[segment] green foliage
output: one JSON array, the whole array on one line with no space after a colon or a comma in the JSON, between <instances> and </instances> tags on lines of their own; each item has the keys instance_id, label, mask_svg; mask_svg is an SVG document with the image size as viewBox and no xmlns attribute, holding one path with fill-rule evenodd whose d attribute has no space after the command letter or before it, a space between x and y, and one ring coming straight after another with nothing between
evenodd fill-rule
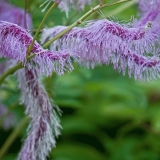
<instances>
[{"instance_id":1,"label":"green foliage","mask_svg":"<svg viewBox=\"0 0 160 160\"><path fill-rule=\"evenodd\" d=\"M160 81L146 82L136 82L127 75L123 77L123 76L112 69L112 66L103 66L97 67L93 70L88 70L75 65L75 70L71 73L67 73L61 77L54 74L50 78L43 77L43 81L50 96L58 105L63 112L61 119L61 123L63 127L62 134L57 141L57 146L51 153L49 160L121 160L159 160L160 158L160 105ZM15 76L10 76L5 82L4 86L0 88L3 102L6 106L10 107L18 101L19 97L19 92L16 88L17 85ZM48 19L46 25L49 26L60 24L70 24L83 13L77 13L71 12L71 15L68 20L65 16L65 14L56 9ZM33 17L34 28L37 28L44 14L40 10L39 6L43 0L30 0L28 9ZM24 138L25 128L21 134L12 145L3 160L13 160L17 155L21 145L21 139ZM122 20L128 20L131 15L136 15L137 11L137 6L132 6L113 16L118 16ZM106 17L118 9L127 4L123 4L102 10ZM19 121L24 115L24 110L22 106L18 105L13 111L17 116ZM0 135L0 147L11 131L5 131L1 128ZM16 5L23 7L23 1L12 0L11 2ZM103 18L97 13L89 18L91 19L96 17L99 18Z\"/></svg>"}]
</instances>

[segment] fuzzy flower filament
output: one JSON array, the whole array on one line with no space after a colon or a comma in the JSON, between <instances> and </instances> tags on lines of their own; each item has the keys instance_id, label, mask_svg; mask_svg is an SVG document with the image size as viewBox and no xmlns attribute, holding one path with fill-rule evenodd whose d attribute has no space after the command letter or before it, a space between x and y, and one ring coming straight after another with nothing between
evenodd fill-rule
<instances>
[{"instance_id":1,"label":"fuzzy flower filament","mask_svg":"<svg viewBox=\"0 0 160 160\"><path fill-rule=\"evenodd\" d=\"M133 73L135 79L141 80L147 78L143 75L147 72L154 71L154 69L159 70L159 59L155 56L151 57L147 56L145 57L146 54L152 51L154 45L158 38L158 35L152 30L152 26L149 22L144 26L132 28L126 25L126 26L113 22L112 22L105 19L97 21L88 23L87 27L83 28L76 27L56 41L51 45L50 50L54 51L57 49L68 49L73 50L78 52L80 59L80 63L89 67L93 67L97 64L104 64L108 65L109 63L113 63L115 69L117 69L125 74L126 70L128 66L130 77ZM42 40L42 44L46 39L50 39L63 30L66 26L60 26L50 29L45 29L42 35L43 39ZM151 77L154 78L155 76Z\"/></svg>"},{"instance_id":2,"label":"fuzzy flower filament","mask_svg":"<svg viewBox=\"0 0 160 160\"><path fill-rule=\"evenodd\" d=\"M36 55L30 61L26 63L26 55L28 48L30 45L33 39L31 35L26 31L22 28L14 24L3 21L0 21L0 57L8 58L16 60L17 62L20 61L26 66L30 69L34 68L35 69L40 73L44 75L51 75L53 71L57 72L57 74L63 74L65 70L67 70L71 71L73 68L70 60L70 56L74 57L73 53L67 50L62 50L58 52L54 51L55 52L48 51L50 50L45 50L36 42L35 42L31 51L31 53L33 53Z\"/></svg>"},{"instance_id":3,"label":"fuzzy flower filament","mask_svg":"<svg viewBox=\"0 0 160 160\"><path fill-rule=\"evenodd\" d=\"M138 51L142 54L146 52L150 52L154 43L158 38L158 35L154 32L152 32L152 28L148 25L149 22L143 26L135 28L130 28L126 26L123 26L117 23L109 21L105 19L93 22L88 23L87 27L86 28L82 28L76 27L74 28L68 33L63 36L58 40L51 45L52 51L58 47L62 49L63 48L74 48L74 50L79 50L83 45L83 49L89 50L92 46L94 47L105 46L102 48L107 49L114 50L118 47L116 46L128 45ZM51 39L53 37L67 27L63 26L59 26L52 29L45 29L42 35L43 39L42 37L41 43L44 43L47 38Z\"/></svg>"},{"instance_id":4,"label":"fuzzy flower filament","mask_svg":"<svg viewBox=\"0 0 160 160\"><path fill-rule=\"evenodd\" d=\"M61 128L59 119L57 115L56 110L59 112L59 110L56 105L52 104L45 90L39 81L37 72L34 70L21 69L23 70L18 71L19 88L20 88L22 96L21 97L21 103L24 103L26 107L26 115L27 113L31 120L29 127L28 128L28 136L24 143L24 144L19 155L19 160L34 160L36 159L41 160L45 160L52 148L55 147L55 142L56 144L55 137L56 137L60 134L60 130Z\"/></svg>"}]
</instances>

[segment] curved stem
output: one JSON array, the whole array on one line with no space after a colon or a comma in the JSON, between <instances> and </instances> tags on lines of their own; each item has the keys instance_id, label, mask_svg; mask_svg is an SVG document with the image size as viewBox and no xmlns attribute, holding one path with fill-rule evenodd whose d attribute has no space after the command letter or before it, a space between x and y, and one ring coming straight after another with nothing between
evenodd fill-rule
<instances>
[{"instance_id":1,"label":"curved stem","mask_svg":"<svg viewBox=\"0 0 160 160\"><path fill-rule=\"evenodd\" d=\"M19 69L23 68L23 66L21 62L19 63L13 67L7 70L0 78L0 85L1 85L7 76L11 75L17 71Z\"/></svg>"},{"instance_id":2,"label":"curved stem","mask_svg":"<svg viewBox=\"0 0 160 160\"><path fill-rule=\"evenodd\" d=\"M50 8L45 15L38 28L33 38L33 40L29 47L27 53L27 57L29 55L33 47L35 41L38 35L41 30L44 23L49 15L53 9L57 7L57 3L54 3Z\"/></svg>"},{"instance_id":3,"label":"curved stem","mask_svg":"<svg viewBox=\"0 0 160 160\"><path fill-rule=\"evenodd\" d=\"M118 14L126 9L127 9L136 3L137 0L133 0L129 2L113 10L109 12L107 12L107 15L114 15L112 16L117 15L118 15Z\"/></svg>"},{"instance_id":4,"label":"curved stem","mask_svg":"<svg viewBox=\"0 0 160 160\"><path fill-rule=\"evenodd\" d=\"M28 118L26 117L23 119L22 120L15 130L13 130L13 131L7 139L3 145L0 150L0 158L1 160L11 145L17 137L27 123L28 122Z\"/></svg>"},{"instance_id":5,"label":"curved stem","mask_svg":"<svg viewBox=\"0 0 160 160\"><path fill-rule=\"evenodd\" d=\"M85 14L77 21L75 22L67 28L58 34L52 39L45 43L42 47L46 48L47 47L56 40L61 37L68 32L73 28L78 25L88 17L96 11L102 8L111 6L125 2L132 1L134 0L119 0L119 1L109 4L99 4L99 5L95 7L90 10ZM10 69L6 72L0 77L0 85L2 84L4 80L8 75L12 74L18 70L19 69L24 67L22 63L18 63L17 65ZM37 34L34 35L37 37L36 35L38 35L38 34L40 30L41 29L38 29ZM31 50L32 49L33 45L33 43L31 48L31 46L30 45L29 50ZM33 56L34 58L34 54L32 57L27 57L28 60L32 58ZM33 39L32 43L35 41ZM57 5L56 3L55 5ZM29 54L29 51L28 52Z\"/></svg>"},{"instance_id":6,"label":"curved stem","mask_svg":"<svg viewBox=\"0 0 160 160\"><path fill-rule=\"evenodd\" d=\"M0 86L1 86L6 77L13 74L14 73L18 70L25 67L22 62L19 62L18 64L11 68L6 71L0 78ZM31 59L31 58L35 56L35 54L32 54L27 57L27 61Z\"/></svg>"}]
</instances>

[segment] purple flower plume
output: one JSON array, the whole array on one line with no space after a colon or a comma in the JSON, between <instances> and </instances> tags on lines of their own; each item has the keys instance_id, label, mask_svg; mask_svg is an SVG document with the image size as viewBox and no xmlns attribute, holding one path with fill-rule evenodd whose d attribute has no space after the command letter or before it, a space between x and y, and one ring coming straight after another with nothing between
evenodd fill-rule
<instances>
[{"instance_id":1,"label":"purple flower plume","mask_svg":"<svg viewBox=\"0 0 160 160\"><path fill-rule=\"evenodd\" d=\"M155 41L157 40L158 36L155 31L153 33L151 26L147 23L143 26L135 28L131 28L126 25L126 26L121 25L117 23L104 19L105 20L94 21L96 22L90 22L86 28L77 28L79 27L74 28L68 33L58 40L51 45L52 51L58 47L61 48L71 48L75 50L80 50L80 48L84 48L82 49L85 50L92 52L92 47L94 48L96 47L104 49L104 50L109 49L113 51L118 48L116 47L119 46L124 46L129 45L131 49L132 48L133 48L143 54L146 52L150 52ZM51 29L44 29L44 31L42 35L41 43L45 42L48 37L50 39L67 27L63 26L58 26Z\"/></svg>"},{"instance_id":2,"label":"purple flower plume","mask_svg":"<svg viewBox=\"0 0 160 160\"><path fill-rule=\"evenodd\" d=\"M74 56L71 51L66 50L62 50L58 52L52 52L48 50L44 50L37 42L34 43L33 48L31 52L32 53L36 54L36 56L26 63L26 55L28 48L31 43L33 39L32 37L27 31L20 27L15 24L10 23L2 21L0 21L0 57L3 57L13 59L17 61L21 61L26 66L30 69L35 68L38 72L39 73L47 75L51 75L54 70L57 74L63 74L65 70L67 70L71 71L73 68L70 60L70 56Z\"/></svg>"},{"instance_id":3,"label":"purple flower plume","mask_svg":"<svg viewBox=\"0 0 160 160\"><path fill-rule=\"evenodd\" d=\"M159 5L160 7L160 1L158 0L152 0L148 1L144 0L139 0L139 3L138 1L141 10L144 12L148 12L150 10L160 10Z\"/></svg>"},{"instance_id":4,"label":"purple flower plume","mask_svg":"<svg viewBox=\"0 0 160 160\"><path fill-rule=\"evenodd\" d=\"M86 28L77 28L79 27L74 28L69 32L56 41L51 45L51 52L57 49L71 49L77 51L79 55L81 64L85 65L92 68L97 64L104 64L108 65L110 62L113 63L115 69L117 69L125 74L126 69L128 68L129 76L134 75L135 79L141 80L146 79L147 75L151 75L149 79L157 77L155 75L159 76L159 70L160 66L159 63L159 59L153 52L153 57L146 56L147 52L152 53L153 47L159 36L154 32L152 32L152 27L147 25L133 28L116 23L106 20L100 20L95 22L91 22ZM49 39L63 30L66 27L62 26L62 27L59 26L51 29L45 29L42 35L42 44L48 37Z\"/></svg>"},{"instance_id":5,"label":"purple flower plume","mask_svg":"<svg viewBox=\"0 0 160 160\"><path fill-rule=\"evenodd\" d=\"M0 20L9 22L14 23L22 27L27 29L31 29L32 23L31 16L27 13L24 12L26 11L22 9L9 4L4 1L0 0ZM7 71L8 65L6 60L3 64L0 64L1 65L0 68L0 74L2 74L6 69ZM25 17L26 15L26 19Z\"/></svg>"},{"instance_id":6,"label":"purple flower plume","mask_svg":"<svg viewBox=\"0 0 160 160\"><path fill-rule=\"evenodd\" d=\"M55 147L56 142L55 139L60 133L61 126L60 125L60 121L58 117L56 112L60 112L57 106L52 103L51 102L45 90L39 81L37 72L34 70L21 69L18 72L19 87L21 91L22 96L21 97L21 102L25 104L26 108L26 112L31 120L30 124L28 128L28 137L27 137L21 150L19 156L19 160L45 160L52 148Z\"/></svg>"}]
</instances>

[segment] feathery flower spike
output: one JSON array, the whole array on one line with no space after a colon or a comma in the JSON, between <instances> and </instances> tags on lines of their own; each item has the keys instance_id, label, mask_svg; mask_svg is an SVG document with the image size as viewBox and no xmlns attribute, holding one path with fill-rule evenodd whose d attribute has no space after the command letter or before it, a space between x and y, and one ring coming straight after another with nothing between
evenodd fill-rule
<instances>
[{"instance_id":1,"label":"feathery flower spike","mask_svg":"<svg viewBox=\"0 0 160 160\"><path fill-rule=\"evenodd\" d=\"M126 26L121 25L117 23L104 19L105 20L100 20L88 23L87 27L83 28L76 27L56 41L52 44L51 45L51 51L53 51L57 49L57 48L62 49L72 49L76 51L80 51L82 50L89 53L88 57L93 52L93 48L97 50L94 52L101 52L101 50L110 50L114 52L118 47L119 46L124 46L125 47L126 45L142 54L145 54L146 52L150 52L155 42L158 38L158 35L154 32L152 32L152 27L147 24L144 26L139 27L135 28L130 28ZM41 43L45 42L48 37L50 39L67 27L63 26L58 26L51 29L45 29L42 35Z\"/></svg>"},{"instance_id":2,"label":"feathery flower spike","mask_svg":"<svg viewBox=\"0 0 160 160\"><path fill-rule=\"evenodd\" d=\"M152 0L148 1L144 0L140 0L138 1L139 5L139 6L143 13L144 12L148 12L148 10L160 10L159 5L160 7L160 1L158 0Z\"/></svg>"},{"instance_id":3,"label":"feathery flower spike","mask_svg":"<svg viewBox=\"0 0 160 160\"><path fill-rule=\"evenodd\" d=\"M159 58L154 54L153 57L145 56L145 51L151 52L155 41L158 36L154 32L152 33L149 29L144 26L136 28L128 28L120 25L116 23L111 22L107 20L101 20L90 24L85 28L73 28L70 32L66 34L58 40L54 42L51 46L51 50L53 51L57 49L72 49L78 51L80 59L80 63L89 67L93 67L97 64L104 64L108 65L110 62L113 63L115 69L117 69L125 74L127 67L129 71L129 76L134 75L135 79L142 80L148 77L144 75L148 75L149 79L155 78L159 76L159 72L160 68ZM43 37L42 42L43 42L48 38L47 35L51 35L48 37L50 38L54 36L65 28L63 25L62 27L58 26L43 33L44 36L47 32L46 37ZM144 48L148 46L148 48Z\"/></svg>"},{"instance_id":4,"label":"feathery flower spike","mask_svg":"<svg viewBox=\"0 0 160 160\"><path fill-rule=\"evenodd\" d=\"M29 126L28 129L28 136L24 143L24 144L19 155L19 160L45 160L52 148L55 147L56 142L55 138L60 134L61 125L60 127L60 121L58 117L56 112L60 112L60 111L57 106L52 103L51 102L45 90L39 81L37 72L34 70L21 69L18 72L19 87L21 91L22 96L21 97L21 103L24 103L26 107L26 113L30 117L31 121Z\"/></svg>"},{"instance_id":5,"label":"feathery flower spike","mask_svg":"<svg viewBox=\"0 0 160 160\"><path fill-rule=\"evenodd\" d=\"M10 23L2 21L0 21L0 57L8 58L23 62L25 66L26 66L30 69L35 68L38 72L39 73L47 75L51 75L54 70L58 75L63 74L65 70L67 70L71 71L73 68L70 60L70 56L74 56L72 52L68 50L64 50L56 52L55 50L52 54L52 52L48 50L44 50L37 42L34 43L33 48L31 52L32 53L36 54L36 56L26 63L26 56L27 50L33 39L32 37L27 31L20 27L15 24Z\"/></svg>"}]
</instances>

